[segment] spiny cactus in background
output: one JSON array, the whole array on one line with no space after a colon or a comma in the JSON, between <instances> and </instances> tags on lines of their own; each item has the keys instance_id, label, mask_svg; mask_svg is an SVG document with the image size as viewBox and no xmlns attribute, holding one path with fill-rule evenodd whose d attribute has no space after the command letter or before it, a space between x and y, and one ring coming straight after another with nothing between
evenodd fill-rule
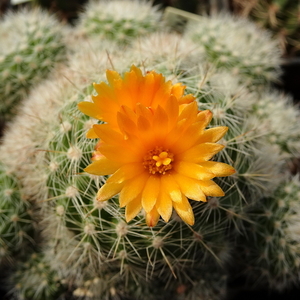
<instances>
[{"instance_id":1,"label":"spiny cactus in background","mask_svg":"<svg viewBox=\"0 0 300 300\"><path fill-rule=\"evenodd\" d=\"M279 148L282 155L288 160L299 155L300 149L300 136L299 125L297 121L300 117L299 108L293 104L293 98L277 91L266 91L260 95L260 99L253 106L253 112L261 121L265 123L266 129L268 132L267 138L274 146Z\"/></svg>"},{"instance_id":2,"label":"spiny cactus in background","mask_svg":"<svg viewBox=\"0 0 300 300\"><path fill-rule=\"evenodd\" d=\"M237 243L238 271L234 269L236 273L242 272L246 278L249 286L269 287L274 290L282 290L294 284L299 284L300 260L300 240L299 231L300 221L299 217L300 209L299 203L300 191L300 184L299 177L297 176L281 184L272 196L262 199L247 208L246 214L250 222L245 223L247 238L238 239Z\"/></svg>"},{"instance_id":3,"label":"spiny cactus in background","mask_svg":"<svg viewBox=\"0 0 300 300\"><path fill-rule=\"evenodd\" d=\"M256 89L253 85L262 85L278 79L281 53L280 53L277 41L272 39L269 33L258 28L252 23L247 20L227 15L214 15L216 16L203 17L197 22L193 21L189 22L184 34L194 41L200 47L205 51L208 60L214 64L218 69L229 70L234 74L239 74L248 85Z\"/></svg>"},{"instance_id":4,"label":"spiny cactus in background","mask_svg":"<svg viewBox=\"0 0 300 300\"><path fill-rule=\"evenodd\" d=\"M8 13L0 23L0 92L1 96L0 107L0 113L5 118L9 118L11 114L15 113L17 103L28 94L31 87L38 82L45 78L56 63L64 60L65 48L63 37L63 28L55 18L38 9L33 10L24 10L14 13Z\"/></svg>"},{"instance_id":5,"label":"spiny cactus in background","mask_svg":"<svg viewBox=\"0 0 300 300\"><path fill-rule=\"evenodd\" d=\"M189 77L191 72L195 66L205 64L206 60L203 50L198 48L191 40L173 32L158 31L133 41L130 50L133 56L142 61L146 56L147 60L147 64L148 68L155 68L156 71L164 74L168 80L172 80L174 83L178 81L177 77L179 76L180 78Z\"/></svg>"},{"instance_id":6,"label":"spiny cactus in background","mask_svg":"<svg viewBox=\"0 0 300 300\"><path fill-rule=\"evenodd\" d=\"M234 12L242 16L250 18L264 28L268 29L279 39L282 48L287 55L292 54L292 55L300 49L299 37L300 21L299 17L300 11L300 6L299 1L289 0L233 0L233 8Z\"/></svg>"},{"instance_id":7,"label":"spiny cactus in background","mask_svg":"<svg viewBox=\"0 0 300 300\"><path fill-rule=\"evenodd\" d=\"M14 267L13 272L6 280L6 285L11 288L9 295L14 297L13 299L64 299L64 294L66 293L67 289L59 279L55 271L51 270L44 260L44 254L39 252L30 254L28 253L22 257L18 261Z\"/></svg>"},{"instance_id":8,"label":"spiny cactus in background","mask_svg":"<svg viewBox=\"0 0 300 300\"><path fill-rule=\"evenodd\" d=\"M156 7L153 7L150 1L140 0L104 0L102 1L90 1L86 7L85 11L79 16L79 21L77 26L77 30L90 36L95 36L96 38L109 39L119 43L125 44L130 42L134 38L145 35L150 32L157 31L159 28L159 23L161 16L161 14Z\"/></svg>"},{"instance_id":9,"label":"spiny cactus in background","mask_svg":"<svg viewBox=\"0 0 300 300\"><path fill-rule=\"evenodd\" d=\"M0 165L0 218L1 222L0 227L0 269L8 263L12 263L15 255L19 255L26 252L32 243L34 243L34 228L33 221L31 217L31 205L25 198L24 200L20 187L16 178L8 173L2 163Z\"/></svg>"}]
</instances>

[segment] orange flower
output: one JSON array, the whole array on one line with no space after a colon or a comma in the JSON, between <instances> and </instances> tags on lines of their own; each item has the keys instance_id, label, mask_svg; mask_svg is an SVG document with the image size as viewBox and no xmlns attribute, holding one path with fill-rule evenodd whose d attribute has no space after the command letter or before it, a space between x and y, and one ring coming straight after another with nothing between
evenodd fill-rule
<instances>
[{"instance_id":1,"label":"orange flower","mask_svg":"<svg viewBox=\"0 0 300 300\"><path fill-rule=\"evenodd\" d=\"M125 216L127 222L134 218L143 208L146 213L146 221L149 226L156 226L160 216L168 223L174 208L183 221L190 225L194 225L194 215L188 199L199 201L206 201L206 196L218 197L225 195L222 190L212 179L217 176L221 177L232 175L236 171L227 164L209 160L225 146L215 143L222 138L227 131L227 127L216 127L205 130L212 117L212 113L207 110L199 112L196 101L186 101L182 94L184 88L178 85L172 89L158 73L150 72L143 78L134 66L123 81L113 72L115 80L109 80L111 86L100 84L104 88L98 89L99 95L95 97L93 102L81 110L109 123L93 125L93 136L100 138L101 142L97 144L97 158L84 171L97 175L108 175L112 174L98 192L96 197L100 201L105 201L118 194L120 206L125 208ZM145 78L151 74L151 85ZM124 98L121 97L121 87L124 87ZM108 105L109 109L104 108L102 101ZM133 72L138 79L132 80Z\"/></svg>"},{"instance_id":2,"label":"orange flower","mask_svg":"<svg viewBox=\"0 0 300 300\"><path fill-rule=\"evenodd\" d=\"M155 110L159 105L166 110L166 104L170 97L175 98L179 104L186 104L191 102L195 99L191 94L183 96L185 86L180 83L173 85L171 81L166 81L162 74L159 74L154 71L150 71L144 76L139 68L132 66L129 72L125 73L123 79L117 71L107 70L106 74L108 82L108 84L103 82L93 85L98 94L92 97L93 102L82 102L78 104L78 108L85 114L96 119L109 123L113 127L118 128L117 113L124 106L135 112L136 104L140 103L146 107L150 107ZM92 128L87 134L87 138L97 138L97 136Z\"/></svg>"}]
</instances>

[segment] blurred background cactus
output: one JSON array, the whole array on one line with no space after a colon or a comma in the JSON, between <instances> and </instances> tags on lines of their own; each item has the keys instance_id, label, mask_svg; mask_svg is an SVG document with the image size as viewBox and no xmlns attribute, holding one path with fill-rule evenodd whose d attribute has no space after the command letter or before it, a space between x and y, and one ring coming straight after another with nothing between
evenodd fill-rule
<instances>
[{"instance_id":1,"label":"blurred background cactus","mask_svg":"<svg viewBox=\"0 0 300 300\"><path fill-rule=\"evenodd\" d=\"M31 209L31 205L29 201L23 197L20 187L16 178L7 172L2 164L0 166L0 180L1 184L0 197L1 224L0 231L0 266L2 267L6 265L17 256L24 254L28 251L28 247L34 243L34 225L31 216L32 212Z\"/></svg>"},{"instance_id":2,"label":"blurred background cactus","mask_svg":"<svg viewBox=\"0 0 300 300\"><path fill-rule=\"evenodd\" d=\"M278 76L281 54L276 40L271 40L269 34L264 31L258 31L257 27L246 20L239 18L234 18L229 15L222 15L218 14L210 17L202 17L196 22L189 22L185 31L185 35L187 35L200 47L202 47L206 54L208 60L212 62L217 68L230 70L234 74L240 74L244 79L244 83L248 81L251 86L256 85L255 88L260 84L264 85L278 79Z\"/></svg>"},{"instance_id":3,"label":"blurred background cactus","mask_svg":"<svg viewBox=\"0 0 300 300\"><path fill-rule=\"evenodd\" d=\"M279 39L282 48L287 55L292 55L297 53L300 49L300 5L299 1L289 0L252 0L248 1L242 0L233 0L233 9L236 13L245 17L249 17L262 27L268 29Z\"/></svg>"},{"instance_id":4,"label":"blurred background cactus","mask_svg":"<svg viewBox=\"0 0 300 300\"><path fill-rule=\"evenodd\" d=\"M153 7L150 1L123 1L90 1L85 10L79 17L79 24L77 24L77 29L88 35L93 35L98 38L114 40L119 43L126 43L136 37L141 36L153 31L159 30L159 22L161 18L161 13L159 13L157 7Z\"/></svg>"},{"instance_id":5,"label":"blurred background cactus","mask_svg":"<svg viewBox=\"0 0 300 300\"><path fill-rule=\"evenodd\" d=\"M1 117L8 120L16 111L17 103L29 93L31 87L46 77L53 68L55 64L64 60L65 56L65 44L63 40L63 33L64 29L54 17L45 12L43 12L39 9L31 10L25 9L15 13L8 13L0 23L0 37L1 41L0 48L0 91L1 95L0 106Z\"/></svg>"},{"instance_id":6,"label":"blurred background cactus","mask_svg":"<svg viewBox=\"0 0 300 300\"><path fill-rule=\"evenodd\" d=\"M278 41L249 21L226 15L205 17L187 27L182 36L158 25L161 14L144 1L121 1L110 1L90 2L78 16L73 30L68 31L71 50L64 52L67 46L61 46L65 64L53 70L47 80L31 86L29 96L25 96L16 116L9 124L0 144L0 213L0 267L8 299L24 300L53 299L87 299L136 300L140 299L213 300L232 299L229 283L242 278L244 288L256 290L260 287L283 291L294 285L299 286L300 263L299 218L300 183L298 175L292 174L291 167L300 152L299 110L294 105L291 97L274 90L271 83L279 79L281 50ZM147 227L143 212L126 224L123 208L119 207L117 195L107 202L96 202L97 190L107 181L107 176L96 176L85 173L83 169L90 163L97 141L86 138L86 131L99 121L86 116L77 109L79 101L89 101L95 92L91 83L105 81L105 69L114 69L123 75L133 63L144 72L155 70L174 83L184 83L187 92L196 96L199 110L209 109L214 113L210 127L227 125L230 129L220 143L226 146L214 159L234 166L237 174L214 180L226 192L224 197L209 197L206 203L192 202L196 221L194 226L187 225L174 213L169 223L160 220L154 228ZM102 30L107 24L111 26L105 34ZM22 42L24 35L16 40ZM4 85L10 87L11 81Z\"/></svg>"}]
</instances>

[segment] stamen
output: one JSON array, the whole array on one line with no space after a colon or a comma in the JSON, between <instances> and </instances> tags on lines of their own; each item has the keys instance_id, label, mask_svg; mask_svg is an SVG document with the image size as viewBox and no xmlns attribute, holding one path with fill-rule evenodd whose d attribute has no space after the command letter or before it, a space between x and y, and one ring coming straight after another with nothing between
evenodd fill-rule
<instances>
[{"instance_id":1,"label":"stamen","mask_svg":"<svg viewBox=\"0 0 300 300\"><path fill-rule=\"evenodd\" d=\"M154 175L155 174L164 174L168 171L172 169L172 161L174 160L173 156L174 156L168 149L164 149L161 147L156 147L155 149L151 150L145 155L143 163L145 169L148 169L149 173Z\"/></svg>"}]
</instances>

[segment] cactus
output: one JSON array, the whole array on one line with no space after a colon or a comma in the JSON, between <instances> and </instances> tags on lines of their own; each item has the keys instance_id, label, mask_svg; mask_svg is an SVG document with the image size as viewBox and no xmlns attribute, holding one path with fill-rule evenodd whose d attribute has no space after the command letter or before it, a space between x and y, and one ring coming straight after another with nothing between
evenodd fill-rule
<instances>
[{"instance_id":1,"label":"cactus","mask_svg":"<svg viewBox=\"0 0 300 300\"><path fill-rule=\"evenodd\" d=\"M286 55L292 55L299 51L300 44L299 43L299 31L300 25L299 16L300 6L298 1L289 0L247 1L235 0L233 3L233 8L236 13L249 18L254 21L263 28L269 29L272 33L280 42L281 47Z\"/></svg>"},{"instance_id":2,"label":"cactus","mask_svg":"<svg viewBox=\"0 0 300 300\"><path fill-rule=\"evenodd\" d=\"M300 262L299 223L299 207L300 185L299 177L297 176L281 184L272 196L255 203L247 208L246 214L251 222L246 224L247 238L238 241L238 255L241 269L239 271L243 273L247 280L247 285L252 286L267 287L271 289L281 291L295 284L299 283L298 278Z\"/></svg>"},{"instance_id":3,"label":"cactus","mask_svg":"<svg viewBox=\"0 0 300 300\"><path fill-rule=\"evenodd\" d=\"M158 23L161 16L157 9L150 4L152 3L142 0L128 0L124 1L112 0L106 0L102 1L91 1L86 7L85 11L79 16L78 29L89 36L95 36L98 38L109 39L122 44L131 42L133 38L144 35L150 32L157 31L159 27Z\"/></svg>"},{"instance_id":4,"label":"cactus","mask_svg":"<svg viewBox=\"0 0 300 300\"><path fill-rule=\"evenodd\" d=\"M234 74L239 74L250 87L254 85L262 85L278 79L280 59L281 53L276 40L272 40L269 33L258 28L252 23L244 19L230 16L231 15L214 15L216 16L203 17L197 22L190 22L185 31L185 35L194 41L206 54L207 59L214 64L217 68L229 70Z\"/></svg>"},{"instance_id":5,"label":"cactus","mask_svg":"<svg viewBox=\"0 0 300 300\"><path fill-rule=\"evenodd\" d=\"M296 121L300 116L299 110L293 103L293 99L289 96L283 94L276 91L267 91L261 94L261 98L253 106L253 112L258 116L260 120L264 120L266 128L269 132L268 137L269 142L280 149L280 151L286 159L292 158L298 155L300 147L299 140L299 129Z\"/></svg>"},{"instance_id":6,"label":"cactus","mask_svg":"<svg viewBox=\"0 0 300 300\"><path fill-rule=\"evenodd\" d=\"M64 293L66 289L53 270L50 270L49 266L45 263L43 254L39 252L36 253L28 254L20 259L19 260L14 268L14 272L6 279L6 283L10 288L9 294L15 299L64 299Z\"/></svg>"},{"instance_id":7,"label":"cactus","mask_svg":"<svg viewBox=\"0 0 300 300\"><path fill-rule=\"evenodd\" d=\"M49 262L61 277L74 281L78 288L74 291L74 295L94 295L95 299L102 297L114 290L122 297L130 296L141 300L141 295L135 294L135 284L140 286L137 292L144 294L146 290L151 291L153 299L160 299L164 285L169 285L168 290L163 292L162 299L166 299L170 295L176 295L177 291L181 285L190 287L192 281L194 285L202 279L202 275L191 271L191 264L201 267L203 263L210 264L212 269L223 278L224 276L218 264L222 262L223 257L227 258L229 249L222 233L226 226L222 229L220 225L206 221L212 212L200 203L195 204L194 209L200 220L193 229L181 222L176 218L169 224L161 222L149 232L143 215L138 216L133 222L126 224L124 217L124 209L118 207L116 200L111 200L109 204L96 202L95 196L104 179L83 173L83 168L88 164L96 142L85 137L86 130L92 124L86 116L79 112L76 104L82 99L80 95L78 100L63 107L61 113L60 129L53 138L49 146L48 158L49 162L49 198L57 199L45 208L47 212L46 225L44 235L48 241L49 249L57 248L58 255L52 251L48 256ZM191 258L197 253L201 258L196 262ZM89 94L89 88L84 94ZM179 277L174 281L173 276ZM180 240L181 235L185 240ZM98 284L94 287L95 280ZM88 286L87 281L92 283Z\"/></svg>"},{"instance_id":8,"label":"cactus","mask_svg":"<svg viewBox=\"0 0 300 300\"><path fill-rule=\"evenodd\" d=\"M260 208L269 206L278 222L282 222L281 235L286 236L285 247L293 250L293 260L288 261L288 269L293 275L286 277L278 275L277 280L284 279L283 288L295 280L299 267L295 264L299 259L296 236L298 209L289 198L296 195L293 187L298 184L296 179L291 180L288 170L288 163L299 151L297 120L298 116L287 97L282 97L274 104L271 100L277 94L244 84L243 78L206 61L206 53L192 43L188 38L169 33L155 33L139 40L142 45L138 48L135 40L120 52L116 43L91 39L88 44L73 53L69 60L69 66L59 70L47 81L34 88L14 121L9 125L0 148L0 159L9 172L17 174L24 196L29 199L34 207L32 217L37 224L33 237L38 247L31 257L21 257L27 262L16 266L17 272L11 276L12 292L17 299L58 299L69 298L82 299L208 299L219 300L225 298L228 273L240 244L247 245L255 264L259 266L260 258L256 256L256 246L268 252L268 244L261 242L254 246L250 228L264 226L265 220ZM129 90L122 90L129 79L137 83L136 87L141 93L137 100L142 103L148 98L153 84L162 85L161 93L172 91L176 99L181 99L180 113L185 115L190 104L194 105L193 112L210 110L214 115L208 128L227 126L230 130L219 142L225 146L210 163L223 163L234 166L236 174L215 179L215 195L211 194L205 202L190 200L191 210L186 214L175 205L172 215L161 213L161 220L147 208L140 212L140 205L131 214L136 216L129 221L127 207L120 207L119 197L112 193L107 201L98 201L100 189L112 180L105 174L89 174L91 160L101 161L101 145L98 140L87 138L97 132L92 130L101 124L102 111L96 106L87 111L96 118L91 118L79 111L77 105L82 102L89 108L105 92L118 103L130 98ZM116 122L117 108L109 101L109 110L104 110L108 115L108 126L117 137L120 124ZM294 185L287 197L277 191L277 186ZM283 196L286 210L278 206L272 199ZM274 273L272 260L263 265L270 276ZM158 154L156 159L167 159L161 165L167 166L173 158ZM244 266L248 252L243 249L238 257ZM163 45L150 50L148 45L165 41L169 47ZM27 277L41 288L35 292L33 286ZM279 256L275 252L274 261L280 265ZM102 82L93 90L92 81ZM269 138L270 129L278 138ZM106 69L116 69L108 72L107 80L104 76ZM191 191L190 198L200 200ZM153 69L162 74L154 76ZM160 103L163 110L165 104L164 99ZM153 114L159 109L152 106ZM280 120L280 126L276 125L275 119ZM267 282L273 289L275 283ZM132 64L131 71L131 77L127 74ZM152 76L161 80L151 81ZM120 156L127 157L125 150ZM193 226L191 216L196 218ZM111 44L111 52L106 50ZM131 115L139 113L132 110ZM106 165L109 170L114 166ZM221 197L221 188L225 194ZM103 137L104 142L110 137Z\"/></svg>"},{"instance_id":9,"label":"cactus","mask_svg":"<svg viewBox=\"0 0 300 300\"><path fill-rule=\"evenodd\" d=\"M8 13L0 23L0 91L1 95L0 110L1 114L7 120L11 115L16 113L16 104L29 93L30 88L48 75L54 64L64 59L65 47L63 39L63 28L55 18L38 9L32 10L24 10L13 13Z\"/></svg>"},{"instance_id":10,"label":"cactus","mask_svg":"<svg viewBox=\"0 0 300 300\"><path fill-rule=\"evenodd\" d=\"M0 183L1 187L0 194L0 207L1 215L0 238L0 266L12 262L15 255L20 255L26 252L34 242L34 224L31 216L32 214L30 202L25 199L24 198L17 180L13 175L8 174L3 164L0 164Z\"/></svg>"}]
</instances>

